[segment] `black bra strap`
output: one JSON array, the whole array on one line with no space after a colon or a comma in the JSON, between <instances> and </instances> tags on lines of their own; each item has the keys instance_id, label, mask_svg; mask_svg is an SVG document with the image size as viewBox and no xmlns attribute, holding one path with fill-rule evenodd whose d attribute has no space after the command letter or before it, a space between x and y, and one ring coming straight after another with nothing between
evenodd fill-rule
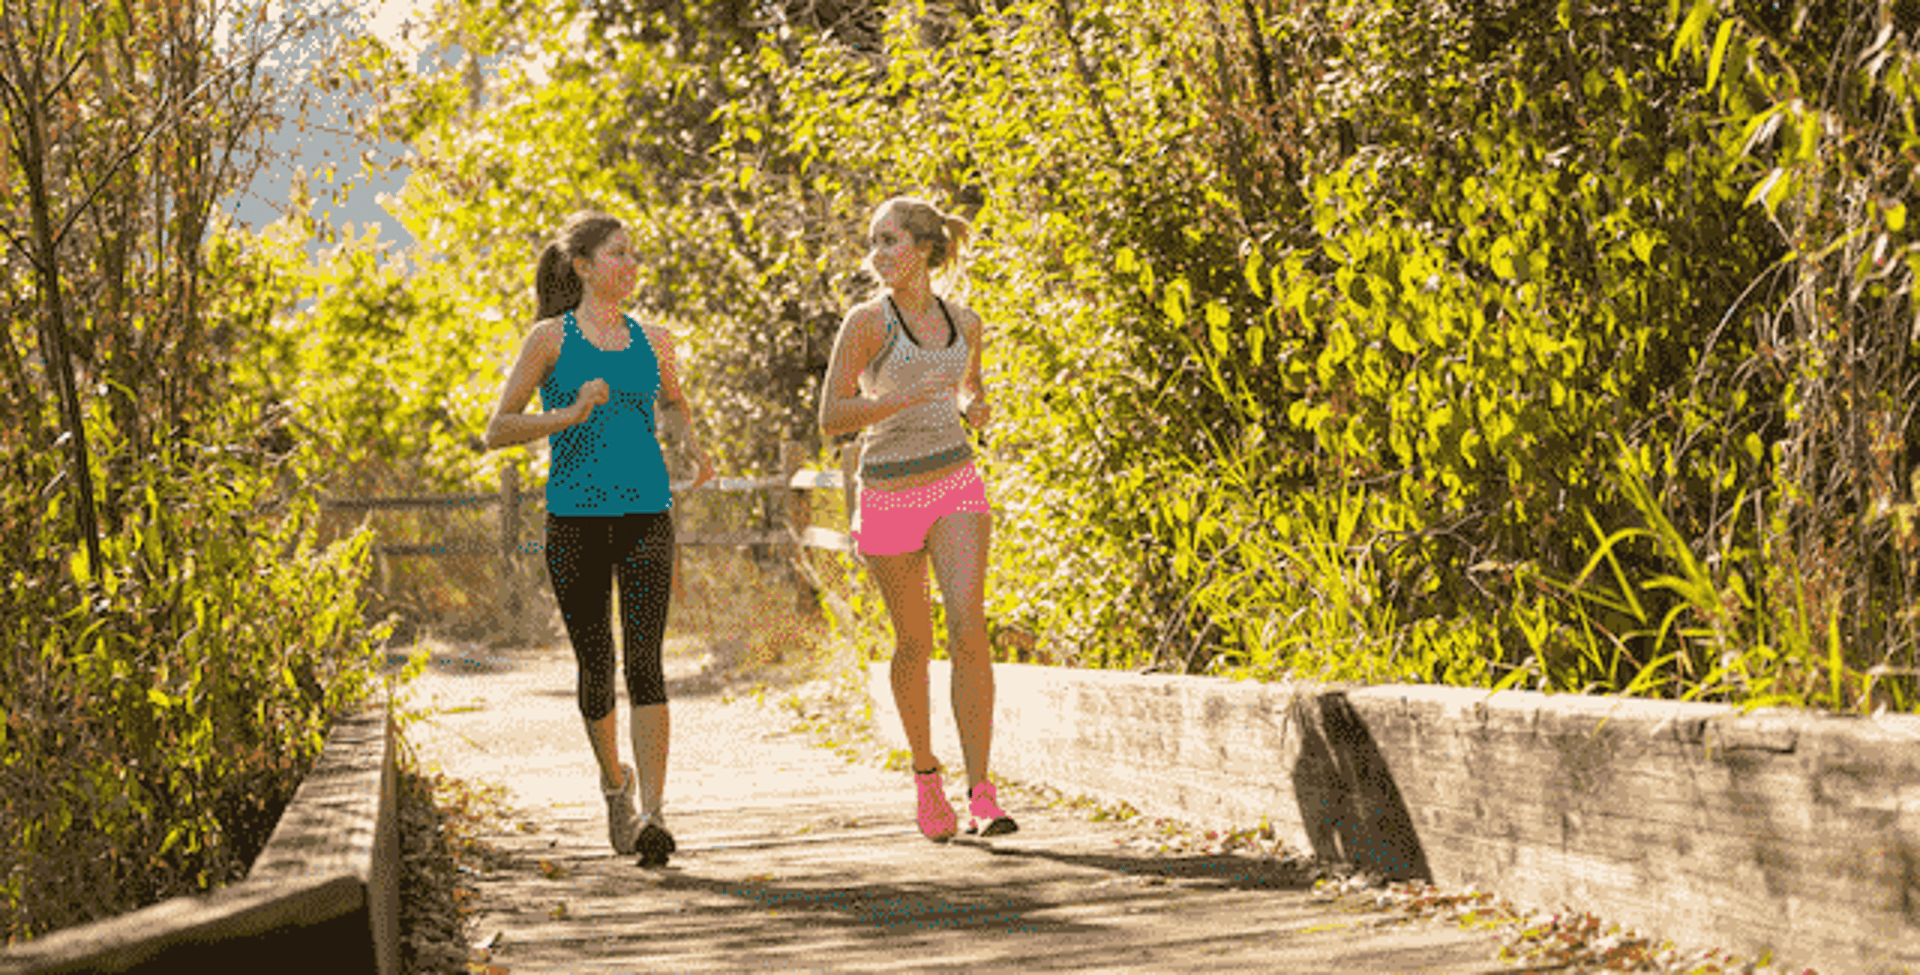
<instances>
[{"instance_id":1,"label":"black bra strap","mask_svg":"<svg viewBox=\"0 0 1920 975\"><path fill-rule=\"evenodd\" d=\"M944 347L950 348L956 344L958 336L957 327L951 314L943 300L935 295L935 299L949 328L949 340ZM904 316L889 293L885 298L889 312L890 340L892 339L891 326L896 319L900 324L900 329L904 332L908 331L904 321ZM891 340L888 345L889 351L891 347ZM908 338L912 341L910 332ZM913 342L918 347L918 341Z\"/></svg>"},{"instance_id":2,"label":"black bra strap","mask_svg":"<svg viewBox=\"0 0 1920 975\"><path fill-rule=\"evenodd\" d=\"M949 340L946 347L951 347L956 344L958 335L955 323L944 301L936 296L935 300L939 306L949 327Z\"/></svg>"}]
</instances>

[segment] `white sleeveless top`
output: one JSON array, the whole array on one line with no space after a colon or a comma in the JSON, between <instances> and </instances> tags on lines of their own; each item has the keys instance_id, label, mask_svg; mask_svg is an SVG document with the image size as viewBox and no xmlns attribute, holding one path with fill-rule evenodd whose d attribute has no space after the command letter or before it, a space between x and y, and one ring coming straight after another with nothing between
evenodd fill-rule
<instances>
[{"instance_id":1,"label":"white sleeveless top","mask_svg":"<svg viewBox=\"0 0 1920 975\"><path fill-rule=\"evenodd\" d=\"M862 434L862 464L860 473L862 482L881 482L952 465L972 458L973 451L953 396L948 394L917 404L867 427ZM949 328L949 342L944 347L922 348L901 323L899 310L889 295L883 303L888 332L886 343L858 379L863 396L884 396L915 385L930 373L941 369L951 373L953 391L956 396L970 363L965 335L956 325L944 302L936 299Z\"/></svg>"}]
</instances>

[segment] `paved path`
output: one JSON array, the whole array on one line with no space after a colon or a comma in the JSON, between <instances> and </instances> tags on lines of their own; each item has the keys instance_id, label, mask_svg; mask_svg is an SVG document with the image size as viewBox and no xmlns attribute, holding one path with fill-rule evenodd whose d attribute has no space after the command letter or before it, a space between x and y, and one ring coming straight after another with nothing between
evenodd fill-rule
<instances>
[{"instance_id":1,"label":"paved path","mask_svg":"<svg viewBox=\"0 0 1920 975\"><path fill-rule=\"evenodd\" d=\"M436 712L406 732L423 759L463 779L504 784L521 830L487 838L508 857L478 881L478 932L494 939L491 962L513 973L820 971L1062 971L1501 972L1496 936L1436 922L1397 923L1316 900L1301 869L1275 860L1241 855L1165 855L1142 848L1141 825L1093 821L1082 812L1019 795L1002 796L1022 830L993 840L933 845L913 831L911 777L813 745L772 703L724 696L707 662L683 650L669 655L674 731L667 812L681 849L666 871L645 871L608 848L594 772L573 700L571 658L551 648L442 660L413 686L413 705Z\"/></svg>"}]
</instances>

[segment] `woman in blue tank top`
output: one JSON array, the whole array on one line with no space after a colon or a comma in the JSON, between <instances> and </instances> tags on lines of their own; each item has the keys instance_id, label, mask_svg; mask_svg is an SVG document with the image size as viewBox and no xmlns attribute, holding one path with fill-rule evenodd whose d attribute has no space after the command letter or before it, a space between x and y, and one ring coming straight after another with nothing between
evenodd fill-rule
<instances>
[{"instance_id":1,"label":"woman in blue tank top","mask_svg":"<svg viewBox=\"0 0 1920 975\"><path fill-rule=\"evenodd\" d=\"M673 498L658 433L664 428L690 435L690 409L680 385L671 334L663 327L642 327L618 308L638 280L630 237L617 217L590 211L573 214L541 254L535 279L540 318L524 341L487 427L486 446L496 448L550 438L546 556L553 588L579 666L577 699L599 767L611 843L620 854L640 853L642 866L662 866L676 846L662 816L669 722L661 656L674 563ZM619 587L626 683L632 712L631 735L637 769L620 762L610 601L615 582ZM689 440L698 470L695 485L711 477L711 464ZM545 409L536 415L524 412L537 388Z\"/></svg>"}]
</instances>

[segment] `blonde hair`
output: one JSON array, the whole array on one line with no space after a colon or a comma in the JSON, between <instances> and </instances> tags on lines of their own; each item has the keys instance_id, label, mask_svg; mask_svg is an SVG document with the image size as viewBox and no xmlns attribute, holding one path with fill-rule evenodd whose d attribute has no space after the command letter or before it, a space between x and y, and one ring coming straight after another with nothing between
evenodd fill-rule
<instances>
[{"instance_id":1,"label":"blonde hair","mask_svg":"<svg viewBox=\"0 0 1920 975\"><path fill-rule=\"evenodd\" d=\"M971 225L962 217L943 211L926 199L910 196L899 196L887 200L874 210L875 219L891 207L899 213L901 225L917 244L932 244L927 263L949 290L964 279L963 259L965 247L971 236Z\"/></svg>"}]
</instances>

